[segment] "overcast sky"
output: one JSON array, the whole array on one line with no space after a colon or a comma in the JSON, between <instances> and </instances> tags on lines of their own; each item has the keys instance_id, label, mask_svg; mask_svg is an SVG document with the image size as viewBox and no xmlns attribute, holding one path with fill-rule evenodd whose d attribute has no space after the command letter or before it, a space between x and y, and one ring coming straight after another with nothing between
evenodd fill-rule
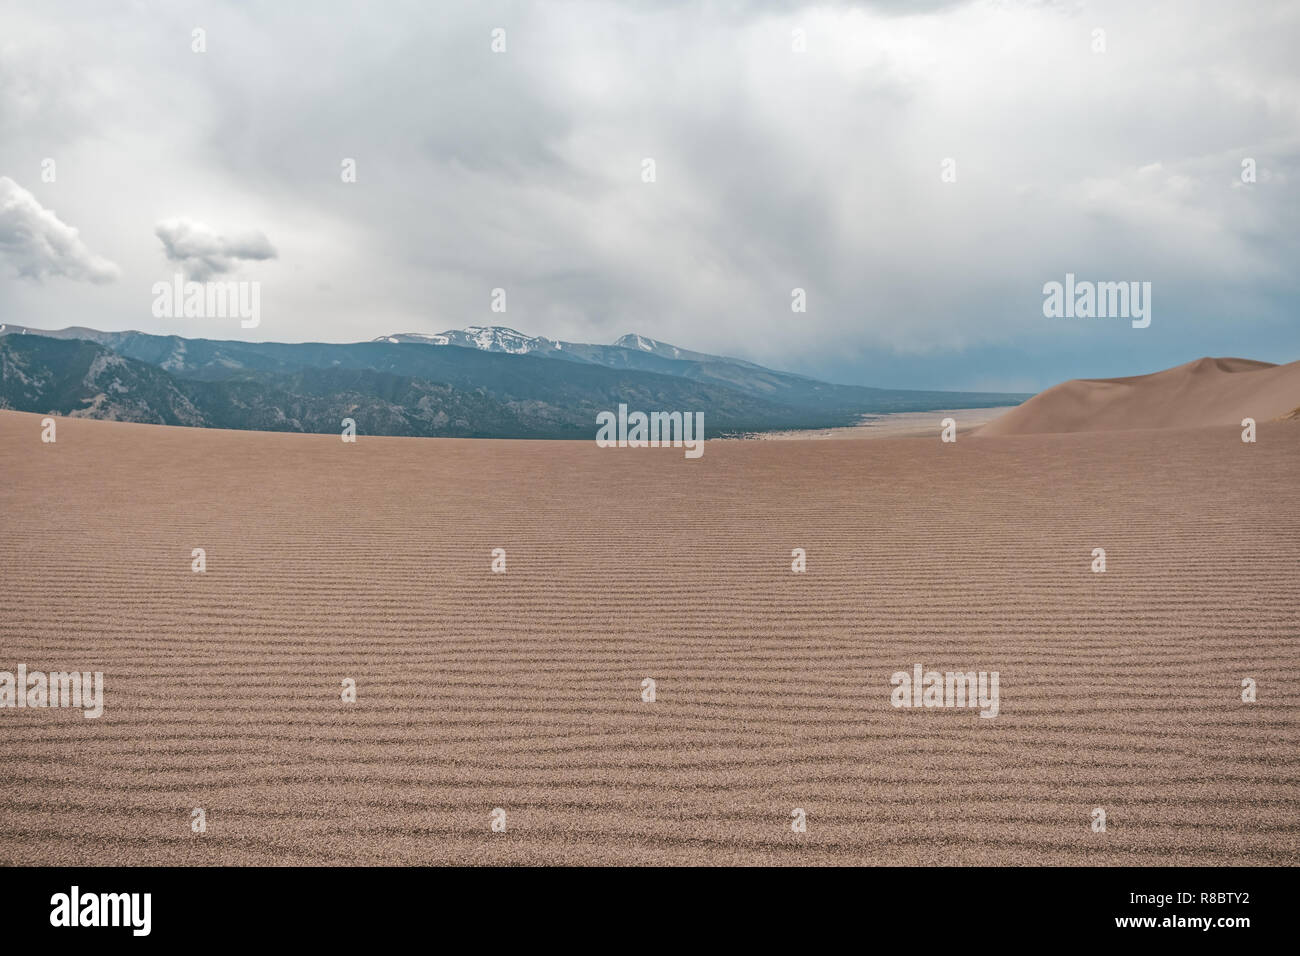
<instances>
[{"instance_id":1,"label":"overcast sky","mask_svg":"<svg viewBox=\"0 0 1300 956\"><path fill-rule=\"evenodd\" d=\"M1144 373L1210 353L1284 362L1300 359L1300 70L1300 3L775 3L84 3L0 1L0 321L52 328L70 325L276 341L358 341L386 333L498 324L559 339L608 343L627 331L857 385L1034 390L1067 378ZM155 319L151 285L180 271L193 279L261 281L261 326L245 331L236 319ZM1152 324L1136 330L1124 319L1045 319L1043 285L1070 272L1082 279L1151 281ZM495 287L507 289L507 313L489 310ZM806 289L807 312L791 312L793 288ZM356 160L356 183L341 181L345 158ZM193 29L206 30L206 53L193 52ZM492 52L494 28L505 30L505 52ZM1246 158L1255 160L1255 183L1241 181ZM642 181L645 158L654 159L656 182ZM946 158L955 160L955 182L941 177Z\"/></svg>"}]
</instances>

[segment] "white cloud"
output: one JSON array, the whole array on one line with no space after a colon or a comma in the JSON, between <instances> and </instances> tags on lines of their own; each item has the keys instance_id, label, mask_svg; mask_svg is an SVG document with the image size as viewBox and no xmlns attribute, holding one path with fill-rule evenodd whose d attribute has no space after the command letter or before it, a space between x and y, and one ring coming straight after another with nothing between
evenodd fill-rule
<instances>
[{"instance_id":1,"label":"white cloud","mask_svg":"<svg viewBox=\"0 0 1300 956\"><path fill-rule=\"evenodd\" d=\"M92 252L80 238L78 230L60 220L54 212L43 207L33 194L8 177L0 177L0 255L15 267L18 275L39 279L49 276L57 276L100 283L112 281L120 275L120 269L115 263Z\"/></svg>"},{"instance_id":2,"label":"white cloud","mask_svg":"<svg viewBox=\"0 0 1300 956\"><path fill-rule=\"evenodd\" d=\"M224 274L236 268L241 261L261 261L277 258L277 252L263 233L255 232L228 238L220 235L204 223L178 218L158 222L154 231L162 242L167 259L181 265L192 280L203 281L215 274Z\"/></svg>"}]
</instances>

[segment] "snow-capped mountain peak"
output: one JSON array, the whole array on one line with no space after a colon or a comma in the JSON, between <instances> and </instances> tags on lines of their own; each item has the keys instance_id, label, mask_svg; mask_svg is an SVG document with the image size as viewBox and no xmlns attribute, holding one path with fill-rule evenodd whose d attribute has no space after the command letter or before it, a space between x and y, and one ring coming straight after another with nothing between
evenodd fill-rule
<instances>
[{"instance_id":1,"label":"snow-capped mountain peak","mask_svg":"<svg viewBox=\"0 0 1300 956\"><path fill-rule=\"evenodd\" d=\"M418 333L400 333L378 337L373 341L393 344L412 343L450 346L521 355L538 353L555 357L616 367L663 368L653 360L662 359L693 362L721 362L753 368L759 367L748 362L685 349L636 333L625 334L608 346L560 341L541 336L530 336L508 327L471 325L459 330L448 330L438 334ZM655 358L633 359L627 355L628 351Z\"/></svg>"},{"instance_id":2,"label":"snow-capped mountain peak","mask_svg":"<svg viewBox=\"0 0 1300 956\"><path fill-rule=\"evenodd\" d=\"M560 349L563 344L546 338L529 336L507 327L474 325L458 330L449 330L438 334L408 333L380 336L373 340L395 344L416 343L474 348L485 351L518 354L526 354L539 351Z\"/></svg>"},{"instance_id":3,"label":"snow-capped mountain peak","mask_svg":"<svg viewBox=\"0 0 1300 956\"><path fill-rule=\"evenodd\" d=\"M630 333L622 336L613 343L617 347L632 349L647 352L669 358L681 358L687 353L675 346L635 333Z\"/></svg>"}]
</instances>

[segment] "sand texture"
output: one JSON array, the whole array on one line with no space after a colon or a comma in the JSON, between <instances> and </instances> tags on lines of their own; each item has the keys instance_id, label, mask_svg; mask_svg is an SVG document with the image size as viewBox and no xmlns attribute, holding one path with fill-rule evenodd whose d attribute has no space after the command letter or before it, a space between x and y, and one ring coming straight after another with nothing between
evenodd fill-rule
<instances>
[{"instance_id":1,"label":"sand texture","mask_svg":"<svg viewBox=\"0 0 1300 956\"><path fill-rule=\"evenodd\" d=\"M1049 389L1000 416L978 431L978 437L1047 433L1168 428L1181 429L1240 424L1244 418L1252 418L1258 423L1285 418L1300 405L1300 361L1281 366L1239 358L1203 358L1156 373L1124 378L1071 380Z\"/></svg>"},{"instance_id":2,"label":"sand texture","mask_svg":"<svg viewBox=\"0 0 1300 956\"><path fill-rule=\"evenodd\" d=\"M598 449L593 443L408 439L235 432L60 419L55 445L40 442L40 416L0 411L0 667L103 670L107 707L97 721L71 710L0 710L0 862L9 864L742 863L809 864L1300 864L1300 422L1271 422L1261 407L1258 444L1242 444L1237 425L1179 430L967 438L711 442L694 462L677 449ZM889 675L919 662L927 668L1000 672L1000 715L985 720L971 710L893 708ZM1247 379L1296 373L1289 366L1248 372L1185 369L1185 374ZM1031 421L1052 391L1007 415ZM491 548L507 549L507 573L491 574ZM791 573L791 549L807 549L807 573ZM1258 703L1240 701L1245 677L1258 681ZM1095 547L1107 550L1107 573L1089 571ZM206 549L207 572L191 572L191 549ZM192 809L205 808L208 832L191 832ZM342 679L357 681L357 703L340 700ZM1093 808L1106 809L1107 832L1089 829ZM792 809L807 811L807 833L792 832ZM506 810L506 832L491 832L490 813ZM657 681L655 703L640 700L645 677Z\"/></svg>"}]
</instances>

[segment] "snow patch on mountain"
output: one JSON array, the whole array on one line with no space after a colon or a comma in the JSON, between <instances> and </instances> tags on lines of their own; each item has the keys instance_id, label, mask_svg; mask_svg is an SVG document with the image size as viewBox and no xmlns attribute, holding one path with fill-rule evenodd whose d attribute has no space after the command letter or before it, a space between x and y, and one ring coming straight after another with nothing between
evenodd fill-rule
<instances>
[{"instance_id":1,"label":"snow patch on mountain","mask_svg":"<svg viewBox=\"0 0 1300 956\"><path fill-rule=\"evenodd\" d=\"M719 357L684 349L637 333L630 333L622 336L609 346L603 346L560 341L541 336L529 336L509 327L472 325L459 330L448 330L440 334L402 333L378 337L375 341L394 343L415 343L447 345L520 355L547 351L554 352L565 351L576 360L596 362L600 364L618 364L610 359L594 357L594 353L612 349L627 349L668 359L692 361L716 361ZM734 359L723 359L723 361L746 365L752 364Z\"/></svg>"},{"instance_id":2,"label":"snow patch on mountain","mask_svg":"<svg viewBox=\"0 0 1300 956\"><path fill-rule=\"evenodd\" d=\"M545 350L558 350L562 348L562 343L543 337L531 337L507 327L473 325L460 330L449 330L439 334L413 333L403 333L378 337L376 341L402 343L406 342L464 347L493 352L501 352L520 355Z\"/></svg>"},{"instance_id":3,"label":"snow patch on mountain","mask_svg":"<svg viewBox=\"0 0 1300 956\"><path fill-rule=\"evenodd\" d=\"M634 333L629 333L616 340L613 345L617 347L636 349L669 358L680 358L686 355L700 353L690 353L670 344Z\"/></svg>"}]
</instances>

